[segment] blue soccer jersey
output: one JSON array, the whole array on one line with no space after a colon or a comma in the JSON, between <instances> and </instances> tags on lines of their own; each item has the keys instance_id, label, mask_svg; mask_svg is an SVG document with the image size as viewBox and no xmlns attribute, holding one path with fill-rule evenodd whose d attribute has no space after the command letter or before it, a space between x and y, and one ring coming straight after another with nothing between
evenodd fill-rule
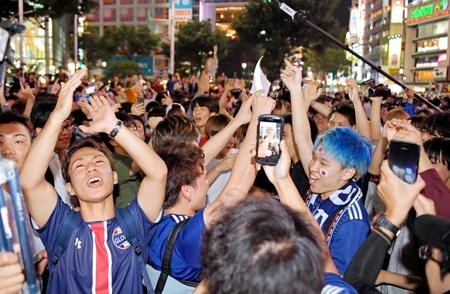
<instances>
[{"instance_id":1,"label":"blue soccer jersey","mask_svg":"<svg viewBox=\"0 0 450 294\"><path fill-rule=\"evenodd\" d=\"M347 186L331 195L326 200L322 200L318 194L309 194L307 202L307 205L313 215L316 219L323 232L326 237L331 256L336 266L342 275L345 271L354 255L362 244L366 239L370 231L370 219L362 201L362 192L353 180Z\"/></svg>"},{"instance_id":2,"label":"blue soccer jersey","mask_svg":"<svg viewBox=\"0 0 450 294\"><path fill-rule=\"evenodd\" d=\"M200 282L201 276L201 245L203 233L205 229L205 225L203 217L203 209L197 212L179 232L175 242L171 263L171 276L178 280L196 282ZM166 242L175 226L179 222L190 217L187 216L171 214L163 217L160 223L153 227L151 231L151 238L149 252L150 263L156 270L161 270L162 263Z\"/></svg>"},{"instance_id":3,"label":"blue soccer jersey","mask_svg":"<svg viewBox=\"0 0 450 294\"><path fill-rule=\"evenodd\" d=\"M357 294L357 292L352 286L342 279L339 275L332 273L325 273L325 278L324 280L325 284L321 292L321 294Z\"/></svg>"},{"instance_id":4,"label":"blue soccer jersey","mask_svg":"<svg viewBox=\"0 0 450 294\"><path fill-rule=\"evenodd\" d=\"M141 270L138 260L131 245L126 239L115 217L114 218L109 220L89 223L81 222L81 226L72 232L68 246L55 267L48 286L50 293L143 293ZM45 226L37 230L45 245L50 257L54 253L59 232L66 216L77 212L65 205L58 196L57 204ZM136 219L135 220L139 227L138 232L142 244L149 244L149 231L154 224L148 219L135 199L127 208Z\"/></svg>"}]
</instances>

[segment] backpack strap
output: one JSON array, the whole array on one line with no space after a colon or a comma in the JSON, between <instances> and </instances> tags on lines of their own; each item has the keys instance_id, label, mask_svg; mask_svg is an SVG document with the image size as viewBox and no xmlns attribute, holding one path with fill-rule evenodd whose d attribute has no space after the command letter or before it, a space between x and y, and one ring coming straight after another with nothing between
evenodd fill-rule
<instances>
[{"instance_id":1,"label":"backpack strap","mask_svg":"<svg viewBox=\"0 0 450 294\"><path fill-rule=\"evenodd\" d=\"M116 217L121 228L123 233L130 244L132 246L136 256L138 257L138 262L140 266L141 270L141 274L148 294L154 294L152 284L148 275L146 268L146 263L148 256L148 244L142 244L138 236L137 225L131 212L125 208L122 209L116 209Z\"/></svg>"},{"instance_id":2,"label":"backpack strap","mask_svg":"<svg viewBox=\"0 0 450 294\"><path fill-rule=\"evenodd\" d=\"M174 247L177 236L182 228L188 223L189 219L186 219L177 223L168 238L166 244L163 258L161 271L155 290L155 294L161 294L164 289L167 279L171 272L171 261Z\"/></svg>"},{"instance_id":3,"label":"backpack strap","mask_svg":"<svg viewBox=\"0 0 450 294\"><path fill-rule=\"evenodd\" d=\"M56 265L62 255L65 251L69 245L70 238L75 229L79 227L82 221L79 213L77 212L71 211L64 219L56 240L56 245L53 256L51 258L52 267Z\"/></svg>"}]
</instances>

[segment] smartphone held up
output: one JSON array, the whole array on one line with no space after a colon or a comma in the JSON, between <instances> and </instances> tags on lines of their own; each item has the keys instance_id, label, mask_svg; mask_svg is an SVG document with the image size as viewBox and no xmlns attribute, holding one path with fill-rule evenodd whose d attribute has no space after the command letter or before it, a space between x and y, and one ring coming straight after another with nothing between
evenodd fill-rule
<instances>
[{"instance_id":1,"label":"smartphone held up","mask_svg":"<svg viewBox=\"0 0 450 294\"><path fill-rule=\"evenodd\" d=\"M280 145L282 138L284 126L284 121L283 117L278 116L274 115L261 115L258 120L257 135L256 158L256 162L263 165L276 165L279 159L281 154Z\"/></svg>"},{"instance_id":2,"label":"smartphone held up","mask_svg":"<svg viewBox=\"0 0 450 294\"><path fill-rule=\"evenodd\" d=\"M391 140L389 147L389 155L388 160L389 166L396 176L405 182L410 184L414 184L416 182L418 174L418 168L420 153L420 148L418 144L394 140Z\"/></svg>"}]
</instances>

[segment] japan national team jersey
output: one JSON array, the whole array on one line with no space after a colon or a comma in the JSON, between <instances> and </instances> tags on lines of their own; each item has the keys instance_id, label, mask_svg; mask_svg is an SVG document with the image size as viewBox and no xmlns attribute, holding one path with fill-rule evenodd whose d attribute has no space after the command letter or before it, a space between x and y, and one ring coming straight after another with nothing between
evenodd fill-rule
<instances>
[{"instance_id":1,"label":"japan national team jersey","mask_svg":"<svg viewBox=\"0 0 450 294\"><path fill-rule=\"evenodd\" d=\"M202 238L205 227L203 216L204 209L200 209L193 217L172 214L164 216L160 222L151 229L151 239L149 251L150 264L157 270L161 270L165 247L168 238L176 224L188 218L190 218L187 224L179 232L175 241L171 263L171 276L178 280L194 282L200 282L201 276L201 250Z\"/></svg>"},{"instance_id":2,"label":"japan national team jersey","mask_svg":"<svg viewBox=\"0 0 450 294\"><path fill-rule=\"evenodd\" d=\"M116 218L104 221L86 223L82 221L80 227L73 232L70 238L69 244L54 268L48 287L50 293L143 293L141 270L138 260L141 256L136 256L133 248L126 239ZM38 230L50 256L53 256L59 232L67 214L79 213L71 209L58 198L57 204L46 225ZM154 225L146 216L135 199L127 208L131 213L138 225L138 236L143 244L148 244L149 229Z\"/></svg>"},{"instance_id":3,"label":"japan national team jersey","mask_svg":"<svg viewBox=\"0 0 450 294\"><path fill-rule=\"evenodd\" d=\"M352 286L342 279L339 275L332 273L325 273L325 285L322 290L320 294L357 294L357 292Z\"/></svg>"}]
</instances>

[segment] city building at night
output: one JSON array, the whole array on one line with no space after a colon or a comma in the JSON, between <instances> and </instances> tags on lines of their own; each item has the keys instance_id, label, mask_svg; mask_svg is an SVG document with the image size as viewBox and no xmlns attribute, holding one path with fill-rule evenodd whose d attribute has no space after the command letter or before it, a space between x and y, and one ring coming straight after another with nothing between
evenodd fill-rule
<instances>
[{"instance_id":1,"label":"city building at night","mask_svg":"<svg viewBox=\"0 0 450 294\"><path fill-rule=\"evenodd\" d=\"M449 38L448 34L450 26L448 0L422 1L422 2L415 1L408 6L408 13L406 23L405 56L404 69L407 84L414 87L417 91L433 90L431 89L447 92L449 82L448 75Z\"/></svg>"},{"instance_id":2,"label":"city building at night","mask_svg":"<svg viewBox=\"0 0 450 294\"><path fill-rule=\"evenodd\" d=\"M402 68L403 60L403 55L402 51L405 5L405 0L367 0L361 1L360 6L365 4L365 15L363 45L363 52L365 57L395 78L399 79L403 79L403 72ZM364 64L362 72L363 79L367 79L372 78L382 83L387 83L395 90L400 90L399 88L376 71Z\"/></svg>"}]
</instances>

